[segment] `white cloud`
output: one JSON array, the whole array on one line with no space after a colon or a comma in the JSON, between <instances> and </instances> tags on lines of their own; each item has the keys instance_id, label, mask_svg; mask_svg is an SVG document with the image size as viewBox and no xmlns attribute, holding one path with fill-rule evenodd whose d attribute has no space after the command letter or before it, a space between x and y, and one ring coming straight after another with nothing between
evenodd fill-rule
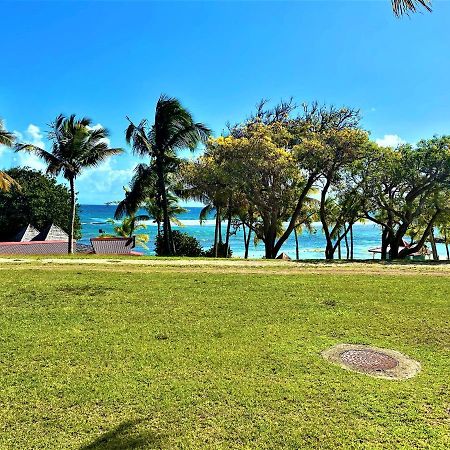
<instances>
[{"instance_id":1,"label":"white cloud","mask_svg":"<svg viewBox=\"0 0 450 450\"><path fill-rule=\"evenodd\" d=\"M41 132L39 127L33 124L29 124L29 125L26 131L27 136L31 141L32 144L37 146L41 148L45 148L45 145L43 141L43 135Z\"/></svg>"},{"instance_id":2,"label":"white cloud","mask_svg":"<svg viewBox=\"0 0 450 450\"><path fill-rule=\"evenodd\" d=\"M381 146L384 147L388 147L395 148L400 145L406 143L406 141L402 139L397 135L393 135L387 134L389 135L384 135L384 137L380 139L376 139L376 143Z\"/></svg>"},{"instance_id":3,"label":"white cloud","mask_svg":"<svg viewBox=\"0 0 450 450\"><path fill-rule=\"evenodd\" d=\"M81 202L91 202L90 198L100 198L104 201L108 201L119 200L123 198L123 191L122 187L128 185L133 175L135 164L130 167L127 163L128 168L116 168L117 160L108 159L97 167L84 170L77 179L77 184ZM121 163L119 161L119 167Z\"/></svg>"},{"instance_id":4,"label":"white cloud","mask_svg":"<svg viewBox=\"0 0 450 450\"><path fill-rule=\"evenodd\" d=\"M33 124L29 124L25 132L24 133L16 131L14 131L18 141L29 144L45 149L44 137L39 127ZM45 171L46 165L37 155L23 151L16 153L17 157L13 158L14 164L25 167L29 167L36 170Z\"/></svg>"}]
</instances>

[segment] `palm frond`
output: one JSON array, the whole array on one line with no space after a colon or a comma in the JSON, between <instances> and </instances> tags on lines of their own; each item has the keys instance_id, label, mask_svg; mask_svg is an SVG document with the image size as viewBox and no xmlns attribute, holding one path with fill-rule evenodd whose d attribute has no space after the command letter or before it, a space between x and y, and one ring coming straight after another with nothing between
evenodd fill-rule
<instances>
[{"instance_id":1,"label":"palm frond","mask_svg":"<svg viewBox=\"0 0 450 450\"><path fill-rule=\"evenodd\" d=\"M8 147L12 147L14 144L15 139L15 135L12 133L7 131L4 127L3 121L0 118L0 145L3 145Z\"/></svg>"},{"instance_id":2,"label":"palm frond","mask_svg":"<svg viewBox=\"0 0 450 450\"><path fill-rule=\"evenodd\" d=\"M167 143L167 147L173 149L180 149L187 148L191 150L195 149L199 143L203 143L207 140L211 133L210 129L203 124L199 123L194 124L190 124L176 131Z\"/></svg>"},{"instance_id":3,"label":"palm frond","mask_svg":"<svg viewBox=\"0 0 450 450\"><path fill-rule=\"evenodd\" d=\"M18 189L20 189L20 185L11 177L6 173L2 171L0 171L0 191L8 192L13 186L17 188Z\"/></svg>"},{"instance_id":4,"label":"palm frond","mask_svg":"<svg viewBox=\"0 0 450 450\"><path fill-rule=\"evenodd\" d=\"M95 167L97 166L111 156L121 154L124 150L121 148L108 148L107 144L103 142L97 144L93 147L87 147L86 152L83 158L81 158L79 162L82 167Z\"/></svg>"},{"instance_id":5,"label":"palm frond","mask_svg":"<svg viewBox=\"0 0 450 450\"><path fill-rule=\"evenodd\" d=\"M200 212L199 217L200 224L203 224L204 221L206 221L209 215L215 209L213 204L211 203L210 203L205 206L204 206Z\"/></svg>"},{"instance_id":6,"label":"palm frond","mask_svg":"<svg viewBox=\"0 0 450 450\"><path fill-rule=\"evenodd\" d=\"M430 12L432 11L431 4L431 0L391 0L392 6L393 11L396 16L399 17L406 14L406 15L411 12L413 13L417 11L421 7L425 8L426 10Z\"/></svg>"},{"instance_id":7,"label":"palm frond","mask_svg":"<svg viewBox=\"0 0 450 450\"><path fill-rule=\"evenodd\" d=\"M58 175L64 167L64 165L62 161L52 153L45 150L41 148L31 144L16 144L15 149L16 152L20 151L24 151L35 154L39 157L44 160L47 165L47 173L54 175Z\"/></svg>"},{"instance_id":8,"label":"palm frond","mask_svg":"<svg viewBox=\"0 0 450 450\"><path fill-rule=\"evenodd\" d=\"M129 190L125 192L125 199L120 202L117 207L114 216L116 219L120 219L126 215L130 215L135 214L138 209L148 200L148 198L153 196L154 176L151 166L144 164L139 164L135 169L135 174L130 184Z\"/></svg>"},{"instance_id":9,"label":"palm frond","mask_svg":"<svg viewBox=\"0 0 450 450\"><path fill-rule=\"evenodd\" d=\"M136 125L127 117L129 124L125 132L125 136L127 144L132 146L133 153L139 156L146 156L152 154L152 146L151 137L148 132L148 127L147 122L145 119L140 122L139 125Z\"/></svg>"}]
</instances>

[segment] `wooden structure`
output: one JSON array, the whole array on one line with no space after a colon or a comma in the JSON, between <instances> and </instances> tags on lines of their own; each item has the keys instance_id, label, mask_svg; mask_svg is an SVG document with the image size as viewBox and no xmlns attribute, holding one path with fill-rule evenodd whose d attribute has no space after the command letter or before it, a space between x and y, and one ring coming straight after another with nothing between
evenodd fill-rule
<instances>
[{"instance_id":1,"label":"wooden structure","mask_svg":"<svg viewBox=\"0 0 450 450\"><path fill-rule=\"evenodd\" d=\"M90 241L93 248L95 254L111 255L115 254L132 255L141 255L141 253L132 251L135 246L135 236L127 238L125 237L107 237L91 238Z\"/></svg>"}]
</instances>

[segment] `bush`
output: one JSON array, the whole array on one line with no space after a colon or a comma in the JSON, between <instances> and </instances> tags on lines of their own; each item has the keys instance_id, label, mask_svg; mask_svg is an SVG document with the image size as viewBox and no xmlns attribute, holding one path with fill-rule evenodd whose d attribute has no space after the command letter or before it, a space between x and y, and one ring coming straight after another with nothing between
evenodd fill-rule
<instances>
[{"instance_id":1,"label":"bush","mask_svg":"<svg viewBox=\"0 0 450 450\"><path fill-rule=\"evenodd\" d=\"M218 242L218 248L217 257L223 258L232 256L232 251L230 247L228 250L228 255L226 255L226 244L222 242ZM214 246L211 247L211 248L205 251L204 251L203 255L207 257L215 257Z\"/></svg>"},{"instance_id":2,"label":"bush","mask_svg":"<svg viewBox=\"0 0 450 450\"><path fill-rule=\"evenodd\" d=\"M173 238L176 251L176 256L180 256L197 257L202 256L203 250L198 240L194 237L182 232L176 230L172 232ZM167 256L164 247L164 236L161 232L161 235L157 236L155 240L155 252L157 256Z\"/></svg>"}]
</instances>

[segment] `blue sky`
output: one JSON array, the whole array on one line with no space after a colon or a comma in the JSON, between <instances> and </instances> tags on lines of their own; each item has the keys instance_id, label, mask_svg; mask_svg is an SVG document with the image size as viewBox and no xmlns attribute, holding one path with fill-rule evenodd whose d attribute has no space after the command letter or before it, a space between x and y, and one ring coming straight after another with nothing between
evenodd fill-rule
<instances>
[{"instance_id":1,"label":"blue sky","mask_svg":"<svg viewBox=\"0 0 450 450\"><path fill-rule=\"evenodd\" d=\"M163 92L179 98L193 113L196 120L205 122L219 135L226 122L242 120L262 97L275 101L293 95L298 102L315 100L361 108L364 127L371 131L373 138L392 143L402 140L410 142L437 134L450 133L450 92L448 85L450 70L450 2L434 2L434 12L396 19L391 12L389 0L369 1L222 2L68 1L0 1L2 52L0 63L0 118L24 140L48 146L45 137L48 123L60 113L86 115L111 130L111 145L126 147L127 154L112 159L97 170L86 172L77 183L80 203L99 204L122 197L122 185L128 183L137 160L124 143L125 115L137 121L144 117L151 119L158 96ZM8 167L21 164L42 167L36 158L0 149L0 166Z\"/></svg>"}]
</instances>

